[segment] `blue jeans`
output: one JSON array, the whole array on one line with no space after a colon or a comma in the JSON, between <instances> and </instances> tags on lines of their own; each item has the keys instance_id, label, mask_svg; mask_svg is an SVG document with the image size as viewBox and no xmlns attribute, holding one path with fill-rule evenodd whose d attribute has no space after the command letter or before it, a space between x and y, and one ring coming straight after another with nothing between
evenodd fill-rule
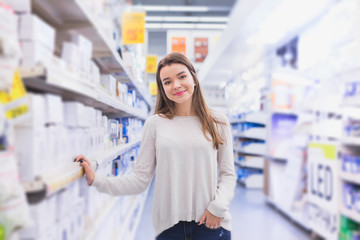
<instances>
[{"instance_id":1,"label":"blue jeans","mask_svg":"<svg viewBox=\"0 0 360 240\"><path fill-rule=\"evenodd\" d=\"M189 222L180 221L180 222L176 224L172 227L166 230L165 230L156 237L156 240L231 240L231 232L221 227L216 229L211 229L207 227L203 224L199 226L197 222L193 221Z\"/></svg>"}]
</instances>

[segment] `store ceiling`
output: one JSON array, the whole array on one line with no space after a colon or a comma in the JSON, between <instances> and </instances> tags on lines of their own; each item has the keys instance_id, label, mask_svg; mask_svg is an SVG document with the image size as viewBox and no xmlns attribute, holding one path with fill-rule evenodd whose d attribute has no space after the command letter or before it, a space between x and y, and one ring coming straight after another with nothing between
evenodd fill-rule
<instances>
[{"instance_id":1,"label":"store ceiling","mask_svg":"<svg viewBox=\"0 0 360 240\"><path fill-rule=\"evenodd\" d=\"M169 0L165 1L157 0L132 0L132 5L138 7L143 7L146 11L146 21L148 30L169 29L191 29L198 28L205 29L207 28L212 29L216 28L219 29L224 29L228 21L228 17L236 0L224 0L220 1L216 0Z\"/></svg>"}]
</instances>

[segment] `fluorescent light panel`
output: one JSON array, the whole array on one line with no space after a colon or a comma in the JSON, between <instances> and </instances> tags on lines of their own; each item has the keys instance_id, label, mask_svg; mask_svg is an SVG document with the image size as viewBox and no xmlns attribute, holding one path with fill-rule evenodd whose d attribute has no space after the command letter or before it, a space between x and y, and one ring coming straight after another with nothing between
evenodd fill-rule
<instances>
[{"instance_id":1,"label":"fluorescent light panel","mask_svg":"<svg viewBox=\"0 0 360 240\"><path fill-rule=\"evenodd\" d=\"M207 12L211 11L218 12L230 12L231 8L230 7L216 6L210 6L212 7L206 6L176 6L148 5L136 5L131 7L134 9L143 10L148 12L152 11L161 12Z\"/></svg>"},{"instance_id":2,"label":"fluorescent light panel","mask_svg":"<svg viewBox=\"0 0 360 240\"><path fill-rule=\"evenodd\" d=\"M224 29L226 26L226 24L179 24L173 23L175 24L169 23L146 23L145 26L146 29Z\"/></svg>"},{"instance_id":3,"label":"fluorescent light panel","mask_svg":"<svg viewBox=\"0 0 360 240\"><path fill-rule=\"evenodd\" d=\"M229 19L228 17L189 17L183 16L185 17L179 16L181 17L161 16L146 16L145 19L148 22L222 22L227 23Z\"/></svg>"}]
</instances>

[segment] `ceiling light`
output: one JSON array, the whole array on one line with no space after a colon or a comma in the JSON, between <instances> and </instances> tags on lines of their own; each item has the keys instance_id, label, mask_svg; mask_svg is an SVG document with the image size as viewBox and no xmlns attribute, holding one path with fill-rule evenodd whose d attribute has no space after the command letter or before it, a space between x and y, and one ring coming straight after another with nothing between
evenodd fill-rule
<instances>
[{"instance_id":1,"label":"ceiling light","mask_svg":"<svg viewBox=\"0 0 360 240\"><path fill-rule=\"evenodd\" d=\"M173 6L149 5L136 5L131 7L133 8L131 9L138 10L143 10L148 12L152 11L159 12L210 12L208 11L217 12L229 12L231 11L231 7L216 6Z\"/></svg>"},{"instance_id":2,"label":"ceiling light","mask_svg":"<svg viewBox=\"0 0 360 240\"><path fill-rule=\"evenodd\" d=\"M169 23L146 23L145 26L146 29L224 29L226 26L226 24L189 24Z\"/></svg>"},{"instance_id":3,"label":"ceiling light","mask_svg":"<svg viewBox=\"0 0 360 240\"><path fill-rule=\"evenodd\" d=\"M196 17L178 16L180 17L174 16L146 16L145 19L148 22L220 22L227 23L229 19L228 17Z\"/></svg>"}]
</instances>

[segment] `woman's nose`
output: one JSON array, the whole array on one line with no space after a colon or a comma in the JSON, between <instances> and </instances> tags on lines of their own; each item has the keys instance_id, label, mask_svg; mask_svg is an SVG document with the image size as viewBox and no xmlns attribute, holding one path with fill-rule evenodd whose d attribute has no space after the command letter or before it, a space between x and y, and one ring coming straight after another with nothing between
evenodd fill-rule
<instances>
[{"instance_id":1,"label":"woman's nose","mask_svg":"<svg viewBox=\"0 0 360 240\"><path fill-rule=\"evenodd\" d=\"M174 83L173 88L176 89L180 87L181 86L180 82L175 80Z\"/></svg>"}]
</instances>

